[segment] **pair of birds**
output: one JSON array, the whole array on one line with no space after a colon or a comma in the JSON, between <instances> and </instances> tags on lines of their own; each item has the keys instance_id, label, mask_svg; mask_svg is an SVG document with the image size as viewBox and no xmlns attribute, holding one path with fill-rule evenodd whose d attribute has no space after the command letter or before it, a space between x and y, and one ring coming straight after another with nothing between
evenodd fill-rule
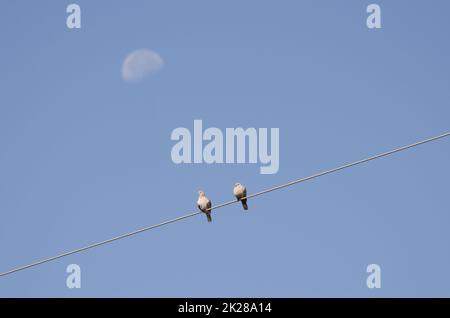
<instances>
[{"instance_id":1,"label":"pair of birds","mask_svg":"<svg viewBox=\"0 0 450 318\"><path fill-rule=\"evenodd\" d=\"M199 191L198 193L199 195L197 203L198 208L204 213L206 214L208 222L212 222L211 212L212 204L210 199L208 199L203 191ZM247 199L247 194L246 187L239 183L236 183L234 187L233 192L237 200L241 202L243 206L244 210L248 210Z\"/></svg>"}]
</instances>

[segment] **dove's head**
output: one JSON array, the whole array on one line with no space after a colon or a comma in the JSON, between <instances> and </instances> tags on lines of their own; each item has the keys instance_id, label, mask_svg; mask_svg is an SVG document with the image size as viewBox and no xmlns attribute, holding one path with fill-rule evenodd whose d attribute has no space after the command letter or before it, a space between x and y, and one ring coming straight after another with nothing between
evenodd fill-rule
<instances>
[{"instance_id":1,"label":"dove's head","mask_svg":"<svg viewBox=\"0 0 450 318\"><path fill-rule=\"evenodd\" d=\"M198 190L199 197L201 197L205 196L205 194L201 189L199 192Z\"/></svg>"},{"instance_id":2,"label":"dove's head","mask_svg":"<svg viewBox=\"0 0 450 318\"><path fill-rule=\"evenodd\" d=\"M241 185L238 181L236 184L235 182L235 187L237 187L241 186Z\"/></svg>"}]
</instances>

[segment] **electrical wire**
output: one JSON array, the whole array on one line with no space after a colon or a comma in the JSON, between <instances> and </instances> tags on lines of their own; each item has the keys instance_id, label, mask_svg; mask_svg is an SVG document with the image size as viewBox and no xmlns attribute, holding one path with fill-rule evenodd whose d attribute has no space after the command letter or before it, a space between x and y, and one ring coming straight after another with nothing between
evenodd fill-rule
<instances>
[{"instance_id":1,"label":"electrical wire","mask_svg":"<svg viewBox=\"0 0 450 318\"><path fill-rule=\"evenodd\" d=\"M250 199L303 182L313 179L345 169L400 152L417 146L450 136L450 132L448 132L443 134L395 149L389 151L347 164L306 177L302 178L280 185L249 195L242 199ZM195 216L204 212L194 212L188 214L146 227L127 233L99 242L95 243L51 257L34 262L27 265L21 266L2 273L0 273L0 277L4 276L40 265L49 262L71 255L91 249L119 240L172 223ZM207 210L215 210L239 202L236 200L232 200L212 207Z\"/></svg>"}]
</instances>

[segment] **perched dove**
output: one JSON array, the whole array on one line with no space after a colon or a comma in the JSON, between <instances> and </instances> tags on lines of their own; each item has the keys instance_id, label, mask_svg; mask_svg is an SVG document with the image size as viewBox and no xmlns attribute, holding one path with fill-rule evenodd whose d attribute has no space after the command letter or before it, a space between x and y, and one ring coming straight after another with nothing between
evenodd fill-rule
<instances>
[{"instance_id":1,"label":"perched dove","mask_svg":"<svg viewBox=\"0 0 450 318\"><path fill-rule=\"evenodd\" d=\"M197 203L198 208L204 213L206 214L208 221L208 222L212 222L211 211L212 204L210 200L208 199L203 191L199 191L199 197Z\"/></svg>"},{"instance_id":2,"label":"perched dove","mask_svg":"<svg viewBox=\"0 0 450 318\"><path fill-rule=\"evenodd\" d=\"M245 186L241 185L240 183L236 183L233 190L235 196L238 201L242 201L241 202L243 206L244 210L248 210L247 199L246 200L247 194L247 192Z\"/></svg>"}]
</instances>

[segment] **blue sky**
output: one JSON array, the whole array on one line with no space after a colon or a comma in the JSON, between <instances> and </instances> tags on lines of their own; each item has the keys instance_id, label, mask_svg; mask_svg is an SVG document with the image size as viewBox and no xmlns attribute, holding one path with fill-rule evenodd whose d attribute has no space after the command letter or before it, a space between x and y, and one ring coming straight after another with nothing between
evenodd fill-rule
<instances>
[{"instance_id":1,"label":"blue sky","mask_svg":"<svg viewBox=\"0 0 450 318\"><path fill-rule=\"evenodd\" d=\"M449 131L450 71L449 2L441 1L376 1L382 8L382 30L369 30L365 25L367 1L253 1L78 1L82 11L82 29L70 31L66 26L66 1L4 1L0 6L0 272L196 210L197 191L202 188L215 204L232 199L232 186L237 180L247 185L249 193ZM252 200L247 214L237 204L214 212L212 225L202 215L90 251L0 278L0 296L60 296L64 297L97 296L259 297L342 296L450 296L449 211L450 140L446 139ZM175 165L170 158L172 130L178 127L193 129L193 120L202 119L205 127L280 128L280 169L276 175L260 175L259 164ZM122 63L128 53L143 47L157 52L165 62L160 71L137 83L126 83L120 75ZM366 265L378 263L382 270L382 289L370 291L366 286ZM67 289L65 266L74 263L82 266L82 289Z\"/></svg>"}]
</instances>

